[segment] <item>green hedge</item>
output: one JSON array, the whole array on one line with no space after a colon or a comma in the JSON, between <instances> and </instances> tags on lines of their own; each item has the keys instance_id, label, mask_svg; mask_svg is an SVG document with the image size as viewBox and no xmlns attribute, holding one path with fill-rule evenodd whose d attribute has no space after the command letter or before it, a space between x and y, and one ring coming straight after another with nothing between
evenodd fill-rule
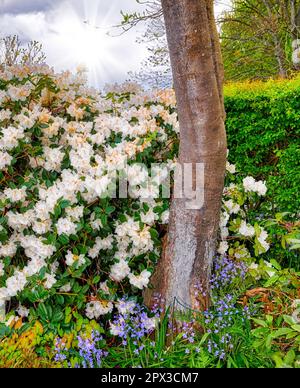
<instances>
[{"instance_id":1,"label":"green hedge","mask_svg":"<svg viewBox=\"0 0 300 388\"><path fill-rule=\"evenodd\" d=\"M268 195L279 211L300 211L300 76L294 80L231 84L225 87L225 104L227 115L226 124L228 139L228 147L230 151L229 161L236 163L238 169L246 175L252 175L260 179L266 180L269 188Z\"/></svg>"}]
</instances>

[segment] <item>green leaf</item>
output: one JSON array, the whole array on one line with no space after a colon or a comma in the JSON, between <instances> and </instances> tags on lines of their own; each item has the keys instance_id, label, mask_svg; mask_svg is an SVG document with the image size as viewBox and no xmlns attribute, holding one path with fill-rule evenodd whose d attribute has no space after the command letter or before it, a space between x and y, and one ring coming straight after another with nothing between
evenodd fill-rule
<instances>
[{"instance_id":1,"label":"green leaf","mask_svg":"<svg viewBox=\"0 0 300 388\"><path fill-rule=\"evenodd\" d=\"M286 355L284 358L284 363L288 365L292 365L292 364L294 361L296 357L296 354L294 350L292 348Z\"/></svg>"},{"instance_id":2,"label":"green leaf","mask_svg":"<svg viewBox=\"0 0 300 388\"><path fill-rule=\"evenodd\" d=\"M107 206L105 210L106 214L108 214L109 215L115 211L117 209L113 206L108 206L108 208Z\"/></svg>"},{"instance_id":3,"label":"green leaf","mask_svg":"<svg viewBox=\"0 0 300 388\"><path fill-rule=\"evenodd\" d=\"M294 331L290 328L281 328L277 330L271 334L271 335L273 339L284 335L290 334L290 333Z\"/></svg>"},{"instance_id":4,"label":"green leaf","mask_svg":"<svg viewBox=\"0 0 300 388\"><path fill-rule=\"evenodd\" d=\"M100 219L103 226L107 225L107 215L105 214L100 214Z\"/></svg>"},{"instance_id":5,"label":"green leaf","mask_svg":"<svg viewBox=\"0 0 300 388\"><path fill-rule=\"evenodd\" d=\"M159 238L159 234L156 229L152 228L149 230L152 240L153 238L154 240Z\"/></svg>"},{"instance_id":6,"label":"green leaf","mask_svg":"<svg viewBox=\"0 0 300 388\"><path fill-rule=\"evenodd\" d=\"M294 331L293 332L286 335L286 339L291 339L296 337L297 335L298 337L298 333Z\"/></svg>"},{"instance_id":7,"label":"green leaf","mask_svg":"<svg viewBox=\"0 0 300 388\"><path fill-rule=\"evenodd\" d=\"M70 206L71 204L72 203L68 200L62 200L59 202L59 207L60 205L61 209L64 209Z\"/></svg>"},{"instance_id":8,"label":"green leaf","mask_svg":"<svg viewBox=\"0 0 300 388\"><path fill-rule=\"evenodd\" d=\"M266 315L266 321L269 327L273 322L273 316L269 315Z\"/></svg>"},{"instance_id":9,"label":"green leaf","mask_svg":"<svg viewBox=\"0 0 300 388\"><path fill-rule=\"evenodd\" d=\"M298 324L290 326L293 328L291 329L297 330L295 331L300 332L300 324Z\"/></svg>"},{"instance_id":10,"label":"green leaf","mask_svg":"<svg viewBox=\"0 0 300 388\"><path fill-rule=\"evenodd\" d=\"M92 283L95 284L99 283L100 279L100 276L98 275L94 277Z\"/></svg>"},{"instance_id":11,"label":"green leaf","mask_svg":"<svg viewBox=\"0 0 300 388\"><path fill-rule=\"evenodd\" d=\"M64 319L64 315L62 311L60 310L56 310L53 315L51 321L55 323L57 323L63 320Z\"/></svg>"},{"instance_id":12,"label":"green leaf","mask_svg":"<svg viewBox=\"0 0 300 388\"><path fill-rule=\"evenodd\" d=\"M122 223L123 223L127 221L127 217L123 214L120 214L118 217L119 221Z\"/></svg>"},{"instance_id":13,"label":"green leaf","mask_svg":"<svg viewBox=\"0 0 300 388\"><path fill-rule=\"evenodd\" d=\"M60 214L61 216L62 210L59 204L57 204L54 209L54 214L55 218L59 218Z\"/></svg>"},{"instance_id":14,"label":"green leaf","mask_svg":"<svg viewBox=\"0 0 300 388\"><path fill-rule=\"evenodd\" d=\"M44 303L40 303L38 306L37 311L39 315L42 319L46 319L47 315L48 314L47 309Z\"/></svg>"},{"instance_id":15,"label":"green leaf","mask_svg":"<svg viewBox=\"0 0 300 388\"><path fill-rule=\"evenodd\" d=\"M296 323L292 316L284 315L283 314L283 318L285 322L291 326L295 324Z\"/></svg>"},{"instance_id":16,"label":"green leaf","mask_svg":"<svg viewBox=\"0 0 300 388\"><path fill-rule=\"evenodd\" d=\"M11 333L11 328L7 326L4 324L0 323L0 338L3 338L7 336Z\"/></svg>"},{"instance_id":17,"label":"green leaf","mask_svg":"<svg viewBox=\"0 0 300 388\"><path fill-rule=\"evenodd\" d=\"M269 328L267 327L260 327L255 329L254 329L250 332L252 333L254 337L259 338L265 338L266 336L269 332Z\"/></svg>"},{"instance_id":18,"label":"green leaf","mask_svg":"<svg viewBox=\"0 0 300 388\"><path fill-rule=\"evenodd\" d=\"M62 244L65 245L69 243L69 237L67 235L63 234L58 237L58 241Z\"/></svg>"},{"instance_id":19,"label":"green leaf","mask_svg":"<svg viewBox=\"0 0 300 388\"><path fill-rule=\"evenodd\" d=\"M279 277L278 275L273 275L264 285L264 287L269 287L274 284L278 281Z\"/></svg>"},{"instance_id":20,"label":"green leaf","mask_svg":"<svg viewBox=\"0 0 300 388\"><path fill-rule=\"evenodd\" d=\"M281 270L281 266L279 264L275 259L271 259L270 262L274 268L275 268L280 271Z\"/></svg>"},{"instance_id":21,"label":"green leaf","mask_svg":"<svg viewBox=\"0 0 300 388\"><path fill-rule=\"evenodd\" d=\"M295 250L300 249L300 244L295 244L290 247L291 250Z\"/></svg>"},{"instance_id":22,"label":"green leaf","mask_svg":"<svg viewBox=\"0 0 300 388\"><path fill-rule=\"evenodd\" d=\"M56 295L56 300L59 305L63 305L64 303L64 299L63 295Z\"/></svg>"},{"instance_id":23,"label":"green leaf","mask_svg":"<svg viewBox=\"0 0 300 388\"><path fill-rule=\"evenodd\" d=\"M265 327L263 328L267 328L268 326L267 322L260 319L254 318L252 318L253 321L260 326Z\"/></svg>"},{"instance_id":24,"label":"green leaf","mask_svg":"<svg viewBox=\"0 0 300 388\"><path fill-rule=\"evenodd\" d=\"M38 315L42 318L40 319L50 322L52 317L52 307L48 305L47 307L44 303L40 303L38 306L37 311Z\"/></svg>"}]
</instances>

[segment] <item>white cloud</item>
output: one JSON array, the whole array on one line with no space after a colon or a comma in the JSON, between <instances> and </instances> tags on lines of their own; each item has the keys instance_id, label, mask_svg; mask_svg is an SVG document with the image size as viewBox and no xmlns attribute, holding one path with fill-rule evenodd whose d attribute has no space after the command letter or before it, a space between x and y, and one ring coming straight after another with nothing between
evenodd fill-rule
<instances>
[{"instance_id":1,"label":"white cloud","mask_svg":"<svg viewBox=\"0 0 300 388\"><path fill-rule=\"evenodd\" d=\"M73 70L81 63L86 63L90 69L90 83L96 86L100 86L107 82L118 82L126 80L128 71L137 70L146 52L146 48L135 42L137 31L131 31L123 35L115 37L105 35L116 24L121 20L120 9L132 10L131 6L136 4L131 0L77 0L51 1L51 6L38 0L32 1L2 0L0 10L0 22L2 34L18 34L23 42L33 39L41 42L47 55L47 62L57 70L69 69ZM21 8L22 13L11 12L18 3L29 3ZM88 20L89 25L83 23Z\"/></svg>"},{"instance_id":2,"label":"white cloud","mask_svg":"<svg viewBox=\"0 0 300 388\"><path fill-rule=\"evenodd\" d=\"M6 13L15 14L35 12L44 11L54 6L59 3L59 0L4 0L0 0L0 13L2 14Z\"/></svg>"}]
</instances>

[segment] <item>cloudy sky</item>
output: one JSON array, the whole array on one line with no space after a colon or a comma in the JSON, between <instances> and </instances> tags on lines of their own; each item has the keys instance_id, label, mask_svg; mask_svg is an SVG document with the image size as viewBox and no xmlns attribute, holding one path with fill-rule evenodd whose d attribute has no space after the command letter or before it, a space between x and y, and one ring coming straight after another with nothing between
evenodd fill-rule
<instances>
[{"instance_id":1,"label":"cloudy sky","mask_svg":"<svg viewBox=\"0 0 300 388\"><path fill-rule=\"evenodd\" d=\"M89 70L89 82L95 86L101 86L107 82L120 82L126 79L128 71L138 70L139 66L146 54L146 47L135 42L136 38L144 30L142 25L135 29L130 31L125 34L113 37L107 35L108 31L115 36L117 31L111 28L121 20L120 11L142 11L141 6L137 4L135 0L0 0L0 35L18 34L23 42L33 39L41 42L47 57L47 62L57 70L68 69L74 70L80 64L86 65ZM222 4L217 7L217 12L224 8Z\"/></svg>"}]
</instances>

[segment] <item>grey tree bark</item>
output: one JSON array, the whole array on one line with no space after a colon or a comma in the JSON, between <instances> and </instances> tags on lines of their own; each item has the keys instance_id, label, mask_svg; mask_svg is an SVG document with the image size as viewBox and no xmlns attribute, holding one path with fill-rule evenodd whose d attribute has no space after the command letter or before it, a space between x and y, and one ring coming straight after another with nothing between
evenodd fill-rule
<instances>
[{"instance_id":1,"label":"grey tree bark","mask_svg":"<svg viewBox=\"0 0 300 388\"><path fill-rule=\"evenodd\" d=\"M160 294L168 307L177 301L176 308L186 306L194 308L205 307L209 304L209 281L213 258L215 254L216 240L220 216L220 210L226 162L226 136L224 124L223 83L223 68L219 40L213 14L213 0L162 0L162 4L165 21L177 102L180 127L180 147L178 163L182 166L191 162L195 167L199 162L204 164L204 185L203 189L204 205L199 209L188 209L189 197L173 198L171 205L169 227L161 259L151 280L153 288L147 290L144 296L147 304L151 305L154 293ZM195 287L200 283L206 292L206 296L195 296ZM195 176L192 183L196 184Z\"/></svg>"}]
</instances>

